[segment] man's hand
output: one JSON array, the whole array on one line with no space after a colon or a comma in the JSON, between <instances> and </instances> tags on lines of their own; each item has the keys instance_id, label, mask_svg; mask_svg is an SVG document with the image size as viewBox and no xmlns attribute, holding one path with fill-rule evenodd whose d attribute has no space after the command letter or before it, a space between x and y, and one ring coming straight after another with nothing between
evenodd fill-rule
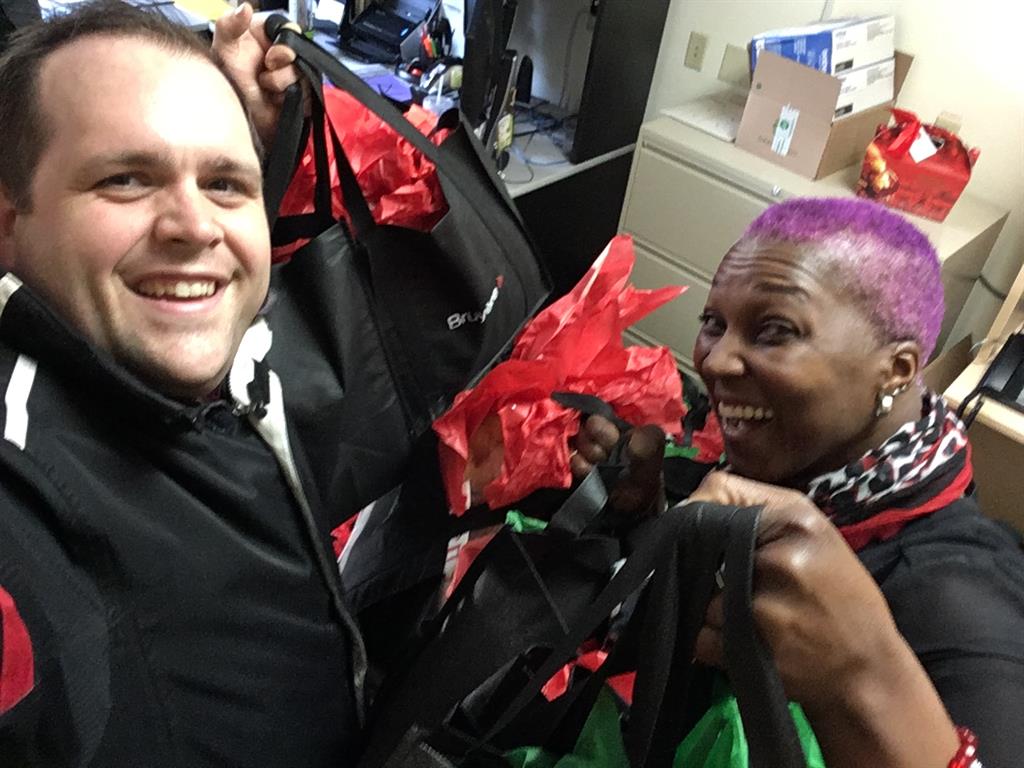
<instances>
[{"instance_id":1,"label":"man's hand","mask_svg":"<svg viewBox=\"0 0 1024 768\"><path fill-rule=\"evenodd\" d=\"M649 425L631 430L624 452L627 465L615 488L611 491L610 502L615 509L626 514L642 514L661 511L664 506L664 485L662 472L665 438L664 432L658 426ZM574 478L582 479L597 465L607 460L622 435L616 425L602 416L592 415L584 421L576 438L570 465Z\"/></svg>"},{"instance_id":2,"label":"man's hand","mask_svg":"<svg viewBox=\"0 0 1024 768\"><path fill-rule=\"evenodd\" d=\"M266 14L254 15L252 6L246 2L221 17L215 24L213 49L223 62L229 74L240 90L251 115L257 132L265 146L269 146L275 134L284 92L291 85L299 80L299 74L294 65L295 53L284 45L271 45L264 29Z\"/></svg>"},{"instance_id":3,"label":"man's hand","mask_svg":"<svg viewBox=\"0 0 1024 768\"><path fill-rule=\"evenodd\" d=\"M889 608L875 581L824 514L802 493L745 479L723 472L712 472L689 499L738 506L762 506L755 557L753 614L758 628L770 648L788 696L804 705L830 765L945 765L955 752L956 738L951 721L921 665L896 628ZM724 615L720 594L712 600L697 642L696 657L705 663L725 668L722 634Z\"/></svg>"}]
</instances>

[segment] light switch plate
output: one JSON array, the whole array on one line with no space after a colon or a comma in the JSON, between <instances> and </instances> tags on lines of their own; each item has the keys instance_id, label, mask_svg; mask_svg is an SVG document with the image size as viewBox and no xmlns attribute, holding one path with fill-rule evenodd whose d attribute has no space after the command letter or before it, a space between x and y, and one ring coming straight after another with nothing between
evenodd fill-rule
<instances>
[{"instance_id":1,"label":"light switch plate","mask_svg":"<svg viewBox=\"0 0 1024 768\"><path fill-rule=\"evenodd\" d=\"M736 45L726 44L717 80L749 90L751 84L749 57L746 49Z\"/></svg>"},{"instance_id":2,"label":"light switch plate","mask_svg":"<svg viewBox=\"0 0 1024 768\"><path fill-rule=\"evenodd\" d=\"M708 39L705 34L694 31L691 31L684 59L684 65L689 68L699 71L703 69L703 64L708 43Z\"/></svg>"}]
</instances>

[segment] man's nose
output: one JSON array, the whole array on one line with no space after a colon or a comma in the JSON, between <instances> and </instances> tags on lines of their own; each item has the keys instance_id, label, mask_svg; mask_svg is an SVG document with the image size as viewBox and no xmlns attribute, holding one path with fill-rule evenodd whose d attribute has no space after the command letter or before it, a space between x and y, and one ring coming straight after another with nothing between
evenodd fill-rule
<instances>
[{"instance_id":1,"label":"man's nose","mask_svg":"<svg viewBox=\"0 0 1024 768\"><path fill-rule=\"evenodd\" d=\"M219 220L220 208L193 182L183 182L165 190L161 197L154 225L155 236L161 242L186 246L192 248L208 248L217 245L223 238L223 230Z\"/></svg>"}]
</instances>

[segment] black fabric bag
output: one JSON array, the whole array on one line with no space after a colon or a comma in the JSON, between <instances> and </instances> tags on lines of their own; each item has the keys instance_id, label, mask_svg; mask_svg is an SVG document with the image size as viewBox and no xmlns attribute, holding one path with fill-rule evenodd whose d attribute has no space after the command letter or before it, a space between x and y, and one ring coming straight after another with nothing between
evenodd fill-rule
<instances>
[{"instance_id":1,"label":"black fabric bag","mask_svg":"<svg viewBox=\"0 0 1024 768\"><path fill-rule=\"evenodd\" d=\"M281 373L286 403L321 486L332 500L344 499L351 513L383 493L401 477L413 446L457 395L506 352L519 329L546 300L550 281L503 186L485 162L477 140L454 114L454 129L439 147L421 134L389 103L325 51L289 29L280 28L282 16L267 21L268 34L294 49L313 95L313 141L317 175L314 214L278 219L273 231L276 242L312 237L286 264L276 267L267 315L276 340L268 361ZM376 224L333 130L323 131L321 82L323 75L364 104L435 165L449 211L430 233ZM290 179L303 137L302 99L295 87L286 100L274 147L268 159L265 190L271 222ZM332 218L327 143L334 142L335 160L352 229Z\"/></svg>"},{"instance_id":2,"label":"black fabric bag","mask_svg":"<svg viewBox=\"0 0 1024 768\"><path fill-rule=\"evenodd\" d=\"M386 687L371 710L368 744L359 768L506 766L501 754L516 745L544 746L557 754L571 749L607 675L625 668L637 669L635 694L624 735L632 768L668 768L680 742L708 705L705 670L692 662L694 645L719 572L724 574L726 621L725 649L750 748L750 765L756 768L802 768L805 762L778 674L753 625L751 583L758 510L697 503L642 522L631 537L632 551L612 578L610 567L619 554L613 538L597 531L592 513L603 494L594 484L595 472L580 487L588 498L571 497L544 533L519 534L504 528L479 556L426 634L426 640L406 670ZM606 623L617 607L635 600L640 597L606 664L553 703L539 696L542 686Z\"/></svg>"}]
</instances>

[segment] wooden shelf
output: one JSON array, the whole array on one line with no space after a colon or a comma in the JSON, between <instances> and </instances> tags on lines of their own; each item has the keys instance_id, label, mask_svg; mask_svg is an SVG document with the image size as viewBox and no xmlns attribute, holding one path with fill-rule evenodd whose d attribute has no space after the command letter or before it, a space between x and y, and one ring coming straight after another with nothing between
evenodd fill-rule
<instances>
[{"instance_id":1,"label":"wooden shelf","mask_svg":"<svg viewBox=\"0 0 1024 768\"><path fill-rule=\"evenodd\" d=\"M986 397L984 403L975 420L975 424L982 424L1011 439L1024 445L1024 413ZM983 349L981 354L963 371L944 393L946 399L954 408L958 407L980 381L1000 346L994 343L988 343L989 351Z\"/></svg>"}]
</instances>

